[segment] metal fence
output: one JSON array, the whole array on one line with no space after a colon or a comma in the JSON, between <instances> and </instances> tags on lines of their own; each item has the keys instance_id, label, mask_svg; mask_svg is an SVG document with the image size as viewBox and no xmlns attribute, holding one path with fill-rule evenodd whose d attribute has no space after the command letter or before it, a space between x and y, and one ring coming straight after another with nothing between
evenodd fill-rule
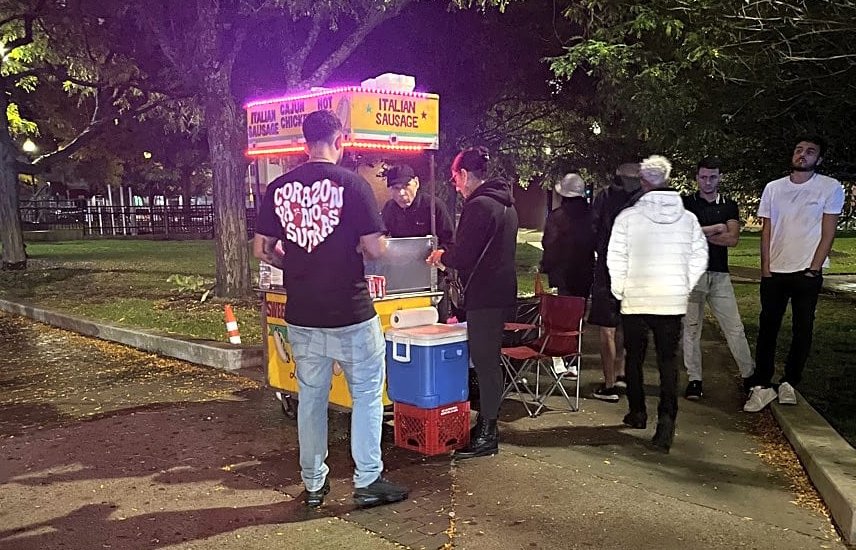
<instances>
[{"instance_id":1,"label":"metal fence","mask_svg":"<svg viewBox=\"0 0 856 550\"><path fill-rule=\"evenodd\" d=\"M86 236L158 236L163 237L194 236L202 238L214 238L214 213L212 205L172 206L93 206L85 204L44 204L22 203L20 210L24 230L81 229ZM253 235L255 224L255 209L247 208L247 225L248 235Z\"/></svg>"}]
</instances>

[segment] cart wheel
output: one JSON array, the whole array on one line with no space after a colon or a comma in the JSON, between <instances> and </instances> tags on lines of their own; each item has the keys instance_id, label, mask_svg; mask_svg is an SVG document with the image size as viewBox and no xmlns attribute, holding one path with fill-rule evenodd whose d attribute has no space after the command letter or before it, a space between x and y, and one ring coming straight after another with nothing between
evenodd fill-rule
<instances>
[{"instance_id":1,"label":"cart wheel","mask_svg":"<svg viewBox=\"0 0 856 550\"><path fill-rule=\"evenodd\" d=\"M284 415L288 418L293 419L297 419L297 404L291 396L287 395L282 395L281 405Z\"/></svg>"}]
</instances>

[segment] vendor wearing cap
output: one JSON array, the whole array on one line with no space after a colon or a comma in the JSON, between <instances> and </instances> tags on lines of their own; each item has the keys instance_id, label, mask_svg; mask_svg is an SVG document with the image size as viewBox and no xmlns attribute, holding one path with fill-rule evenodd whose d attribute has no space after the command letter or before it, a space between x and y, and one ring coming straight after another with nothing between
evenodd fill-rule
<instances>
[{"instance_id":1,"label":"vendor wearing cap","mask_svg":"<svg viewBox=\"0 0 856 550\"><path fill-rule=\"evenodd\" d=\"M557 288L560 295L588 298L593 279L595 259L595 236L592 224L592 214L585 196L585 183L578 174L569 173L553 189L562 197L560 206L548 214L542 239L543 251L541 270L548 275L549 286Z\"/></svg>"},{"instance_id":2,"label":"vendor wearing cap","mask_svg":"<svg viewBox=\"0 0 856 550\"><path fill-rule=\"evenodd\" d=\"M419 180L412 168L405 164L391 166L384 171L391 194L391 198L384 206L381 215L390 237L416 237L432 235L431 218L431 197L419 192L420 185ZM443 202L434 200L436 233L439 247L444 249L453 242L453 229L451 220Z\"/></svg>"}]
</instances>

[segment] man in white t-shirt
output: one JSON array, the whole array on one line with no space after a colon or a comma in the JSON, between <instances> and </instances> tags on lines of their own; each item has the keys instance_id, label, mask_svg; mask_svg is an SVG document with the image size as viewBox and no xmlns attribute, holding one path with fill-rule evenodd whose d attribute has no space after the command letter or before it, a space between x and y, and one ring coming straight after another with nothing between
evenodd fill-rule
<instances>
[{"instance_id":1,"label":"man in white t-shirt","mask_svg":"<svg viewBox=\"0 0 856 550\"><path fill-rule=\"evenodd\" d=\"M743 409L748 412L759 412L777 397L780 404L796 404L794 386L798 384L811 348L814 316L822 281L822 268L828 266L828 256L833 243L838 219L843 207L844 191L839 181L815 172L821 163L826 147L825 141L817 136L798 139L792 158L792 173L788 176L768 183L763 192L758 212L762 223L761 244L761 264L762 278L760 288L761 309L756 354L756 368L752 380L753 389ZM792 341L778 390L773 387L772 380L775 369L776 343L780 326L789 301L792 309Z\"/></svg>"}]
</instances>

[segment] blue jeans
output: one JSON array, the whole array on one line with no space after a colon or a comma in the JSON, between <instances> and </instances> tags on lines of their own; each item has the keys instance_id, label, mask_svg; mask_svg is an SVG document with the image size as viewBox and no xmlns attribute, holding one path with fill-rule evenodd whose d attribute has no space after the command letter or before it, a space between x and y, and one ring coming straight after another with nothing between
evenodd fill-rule
<instances>
[{"instance_id":1,"label":"blue jeans","mask_svg":"<svg viewBox=\"0 0 856 550\"><path fill-rule=\"evenodd\" d=\"M314 328L289 325L288 333L295 360L298 386L298 428L301 474L306 490L315 492L321 488L329 471L325 462L328 449L328 398L331 386L333 360L337 361L343 370L352 397L351 450L355 464L354 485L358 488L367 487L379 477L383 469L380 444L383 409L382 397L385 378L385 344L379 320L377 316L364 322L337 328Z\"/></svg>"}]
</instances>

